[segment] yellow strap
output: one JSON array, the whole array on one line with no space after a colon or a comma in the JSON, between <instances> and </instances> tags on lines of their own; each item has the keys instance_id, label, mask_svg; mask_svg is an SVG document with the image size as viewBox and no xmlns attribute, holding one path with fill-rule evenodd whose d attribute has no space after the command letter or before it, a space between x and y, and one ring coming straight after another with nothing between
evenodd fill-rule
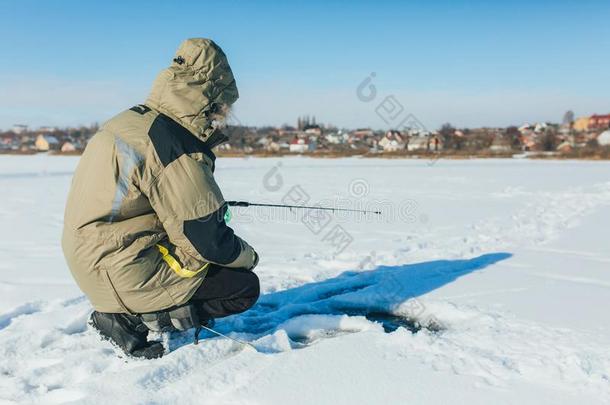
<instances>
[{"instance_id":1,"label":"yellow strap","mask_svg":"<svg viewBox=\"0 0 610 405\"><path fill-rule=\"evenodd\" d=\"M163 259L168 265L178 276L186 278L191 278L208 268L209 263L204 264L200 269L195 271L184 268L179 263L174 257L169 254L169 250L165 247L157 243L157 247L162 255Z\"/></svg>"}]
</instances>

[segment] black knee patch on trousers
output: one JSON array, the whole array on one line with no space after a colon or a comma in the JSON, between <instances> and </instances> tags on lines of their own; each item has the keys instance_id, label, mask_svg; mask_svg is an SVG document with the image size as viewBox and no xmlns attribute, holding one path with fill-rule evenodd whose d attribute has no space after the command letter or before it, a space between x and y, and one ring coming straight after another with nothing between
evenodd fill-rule
<instances>
[{"instance_id":1,"label":"black knee patch on trousers","mask_svg":"<svg viewBox=\"0 0 610 405\"><path fill-rule=\"evenodd\" d=\"M256 302L260 294L260 283L256 274L251 271L240 269L231 269L222 267L214 266L208 273L201 286L193 296L192 301L196 306L201 318L219 318L243 312L252 307Z\"/></svg>"},{"instance_id":2,"label":"black knee patch on trousers","mask_svg":"<svg viewBox=\"0 0 610 405\"><path fill-rule=\"evenodd\" d=\"M251 298L251 302L248 307L249 308L254 305L254 304L258 299L260 295L260 282L258 276L253 272L249 270L250 280L248 284L247 291L243 296Z\"/></svg>"}]
</instances>

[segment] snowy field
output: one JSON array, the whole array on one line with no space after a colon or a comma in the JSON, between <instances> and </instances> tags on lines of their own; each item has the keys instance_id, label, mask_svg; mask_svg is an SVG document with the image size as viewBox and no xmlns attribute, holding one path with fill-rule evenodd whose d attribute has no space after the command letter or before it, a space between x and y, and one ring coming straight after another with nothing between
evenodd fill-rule
<instances>
[{"instance_id":1,"label":"snowy field","mask_svg":"<svg viewBox=\"0 0 610 405\"><path fill-rule=\"evenodd\" d=\"M243 314L218 321L217 330L252 343L256 350L210 335L197 346L191 344L191 334L159 336L172 351L160 360L138 361L118 358L110 345L87 329L86 320L92 308L74 284L61 254L60 241L64 203L77 157L30 156L0 156L0 372L0 403L170 404L446 404L450 403L589 404L610 402L610 162L503 160L448 161L357 159L218 159L216 175L227 199L267 202L300 202L329 204L349 208L381 208L383 216L325 215L277 210L234 209L231 224L262 256L258 269L264 294L255 308Z\"/></svg>"}]
</instances>

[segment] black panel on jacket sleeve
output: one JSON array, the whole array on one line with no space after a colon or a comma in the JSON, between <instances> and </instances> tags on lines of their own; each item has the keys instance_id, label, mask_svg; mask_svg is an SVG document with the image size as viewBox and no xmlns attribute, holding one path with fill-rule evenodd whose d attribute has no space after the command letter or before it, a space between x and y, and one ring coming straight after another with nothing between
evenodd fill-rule
<instances>
[{"instance_id":1,"label":"black panel on jacket sleeve","mask_svg":"<svg viewBox=\"0 0 610 405\"><path fill-rule=\"evenodd\" d=\"M201 218L184 222L184 234L202 257L207 260L220 264L228 264L234 261L238 257L241 252L241 245L238 238L234 235L234 231L226 225L224 218L227 208L224 204L220 209L211 214Z\"/></svg>"}]
</instances>

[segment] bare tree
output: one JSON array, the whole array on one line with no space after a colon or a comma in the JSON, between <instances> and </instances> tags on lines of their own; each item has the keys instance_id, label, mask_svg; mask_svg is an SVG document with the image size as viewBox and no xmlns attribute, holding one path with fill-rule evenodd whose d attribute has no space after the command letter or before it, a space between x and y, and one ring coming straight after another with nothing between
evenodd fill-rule
<instances>
[{"instance_id":1,"label":"bare tree","mask_svg":"<svg viewBox=\"0 0 610 405\"><path fill-rule=\"evenodd\" d=\"M571 110L569 110L564 114L562 122L564 126L570 126L573 121L574 123L575 116L574 112Z\"/></svg>"},{"instance_id":2,"label":"bare tree","mask_svg":"<svg viewBox=\"0 0 610 405\"><path fill-rule=\"evenodd\" d=\"M558 144L558 140L557 135L553 132L555 131L547 130L544 134L541 141L541 145L544 151L555 151Z\"/></svg>"},{"instance_id":3,"label":"bare tree","mask_svg":"<svg viewBox=\"0 0 610 405\"><path fill-rule=\"evenodd\" d=\"M439 134L444 144L446 149L461 149L462 144L456 146L455 142L456 138L454 135L456 129L449 123L444 123L439 130Z\"/></svg>"}]
</instances>

